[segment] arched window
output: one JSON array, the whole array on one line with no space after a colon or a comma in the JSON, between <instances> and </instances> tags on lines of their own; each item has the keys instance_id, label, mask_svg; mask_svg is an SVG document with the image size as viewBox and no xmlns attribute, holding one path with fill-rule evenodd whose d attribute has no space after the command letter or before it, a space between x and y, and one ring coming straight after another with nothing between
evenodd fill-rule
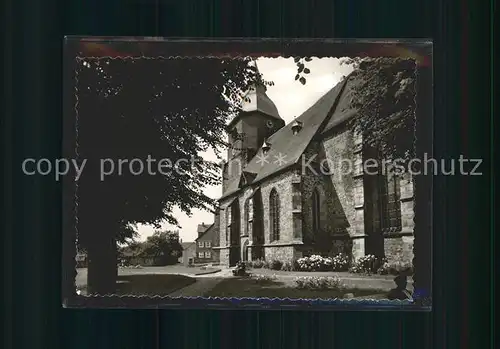
<instances>
[{"instance_id":1,"label":"arched window","mask_svg":"<svg viewBox=\"0 0 500 349\"><path fill-rule=\"evenodd\" d=\"M225 237L226 245L229 245L231 225L231 208L229 205L226 209L225 214L226 227L225 232Z\"/></svg>"},{"instance_id":2,"label":"arched window","mask_svg":"<svg viewBox=\"0 0 500 349\"><path fill-rule=\"evenodd\" d=\"M320 210L320 198L319 193L317 189L316 188L313 192L312 197L312 219L313 233L315 233L319 231L321 227L320 226L320 220L321 222L320 215L321 211Z\"/></svg>"},{"instance_id":3,"label":"arched window","mask_svg":"<svg viewBox=\"0 0 500 349\"><path fill-rule=\"evenodd\" d=\"M271 241L276 241L280 239L280 204L279 197L277 191L274 189L271 191L269 204L270 206L270 219Z\"/></svg>"},{"instance_id":4,"label":"arched window","mask_svg":"<svg viewBox=\"0 0 500 349\"><path fill-rule=\"evenodd\" d=\"M391 173L390 175L379 175L378 180L379 209L381 229L384 231L393 229L397 231L401 230L401 215L400 200L400 182L399 184L400 177Z\"/></svg>"},{"instance_id":5,"label":"arched window","mask_svg":"<svg viewBox=\"0 0 500 349\"><path fill-rule=\"evenodd\" d=\"M401 219L400 188L400 177L396 175L393 175L388 184L391 188L388 203L389 208L388 208L390 219L390 227L400 232L402 224Z\"/></svg>"},{"instance_id":6,"label":"arched window","mask_svg":"<svg viewBox=\"0 0 500 349\"><path fill-rule=\"evenodd\" d=\"M250 211L250 198L247 198L244 205L244 230L243 235L248 235L249 233L249 229Z\"/></svg>"}]
</instances>

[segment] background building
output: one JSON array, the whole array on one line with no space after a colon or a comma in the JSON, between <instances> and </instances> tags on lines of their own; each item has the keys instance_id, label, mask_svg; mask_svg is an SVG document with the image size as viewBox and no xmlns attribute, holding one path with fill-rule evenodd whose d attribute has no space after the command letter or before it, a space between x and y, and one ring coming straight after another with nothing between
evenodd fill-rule
<instances>
[{"instance_id":1,"label":"background building","mask_svg":"<svg viewBox=\"0 0 500 349\"><path fill-rule=\"evenodd\" d=\"M218 209L214 216L214 223L210 225L206 225L203 223L198 226L198 237L195 241L196 247L196 263L219 263L219 251L217 248L219 245L219 230L220 222Z\"/></svg>"},{"instance_id":2,"label":"background building","mask_svg":"<svg viewBox=\"0 0 500 349\"><path fill-rule=\"evenodd\" d=\"M182 247L183 249L181 257L179 258L179 262L186 266L190 265L195 263L196 250L196 246L195 242L181 242Z\"/></svg>"}]
</instances>

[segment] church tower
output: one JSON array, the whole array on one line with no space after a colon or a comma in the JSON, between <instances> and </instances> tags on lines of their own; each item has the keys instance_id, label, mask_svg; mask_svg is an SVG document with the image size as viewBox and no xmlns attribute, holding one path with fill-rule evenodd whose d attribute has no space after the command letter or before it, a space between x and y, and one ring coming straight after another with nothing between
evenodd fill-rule
<instances>
[{"instance_id":1,"label":"church tower","mask_svg":"<svg viewBox=\"0 0 500 349\"><path fill-rule=\"evenodd\" d=\"M242 107L242 111L231 120L227 127L229 137L228 142L230 146L227 155L227 159L223 167L223 193L227 190L227 183L231 182L236 178L241 178L242 170L255 155L264 142L265 139L274 133L285 125L284 121L279 115L277 108L270 98L266 95L267 87L261 84L256 84L250 87L249 91L246 93Z\"/></svg>"}]
</instances>

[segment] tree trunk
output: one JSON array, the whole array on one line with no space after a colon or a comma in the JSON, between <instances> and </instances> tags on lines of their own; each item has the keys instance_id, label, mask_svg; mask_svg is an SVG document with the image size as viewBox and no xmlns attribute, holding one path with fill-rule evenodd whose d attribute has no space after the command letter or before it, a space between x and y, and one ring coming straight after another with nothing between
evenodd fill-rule
<instances>
[{"instance_id":1,"label":"tree trunk","mask_svg":"<svg viewBox=\"0 0 500 349\"><path fill-rule=\"evenodd\" d=\"M104 234L101 235L89 244L88 251L88 273L87 280L88 294L93 295L97 294L100 295L113 294L116 290L116 285L118 273L117 258L117 247L116 242L111 231L104 231Z\"/></svg>"}]
</instances>

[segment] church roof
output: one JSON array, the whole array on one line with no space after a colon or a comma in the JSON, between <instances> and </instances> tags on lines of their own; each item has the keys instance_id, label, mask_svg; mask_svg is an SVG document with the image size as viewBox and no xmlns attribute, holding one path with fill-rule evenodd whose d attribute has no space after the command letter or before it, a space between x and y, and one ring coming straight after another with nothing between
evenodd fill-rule
<instances>
[{"instance_id":1,"label":"church roof","mask_svg":"<svg viewBox=\"0 0 500 349\"><path fill-rule=\"evenodd\" d=\"M350 105L353 95L353 88L358 85L362 82L356 75L352 74L347 78L346 77L346 82L342 96L339 100L334 112L325 126L321 132L323 134L327 133L331 129L349 119L356 114L357 110L353 109Z\"/></svg>"},{"instance_id":2,"label":"church roof","mask_svg":"<svg viewBox=\"0 0 500 349\"><path fill-rule=\"evenodd\" d=\"M265 157L268 161L263 161L264 156L261 148L243 170L246 173L252 173L254 177L252 182L255 183L297 163L315 135L322 134L350 118L356 112L348 107L351 99L351 90L354 85L360 83L351 75L335 86L324 95L315 103L298 117L295 121L301 122L302 127L298 133L294 135L292 129L293 121L286 125L271 136L267 140L271 147ZM240 178L234 178L228 185L221 198L226 197L237 192L240 186Z\"/></svg>"}]
</instances>

